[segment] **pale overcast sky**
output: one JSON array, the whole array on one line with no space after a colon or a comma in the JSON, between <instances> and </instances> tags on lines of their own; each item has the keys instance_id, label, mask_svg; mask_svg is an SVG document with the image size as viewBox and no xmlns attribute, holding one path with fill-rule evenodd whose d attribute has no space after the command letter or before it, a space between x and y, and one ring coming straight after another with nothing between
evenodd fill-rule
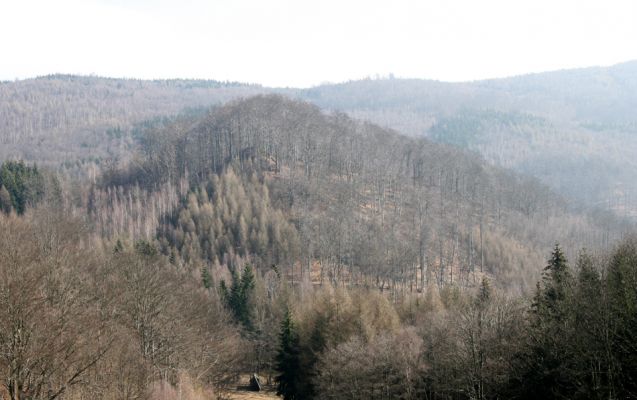
<instances>
[{"instance_id":1,"label":"pale overcast sky","mask_svg":"<svg viewBox=\"0 0 637 400\"><path fill-rule=\"evenodd\" d=\"M435 1L315 0L180 0L0 0L0 81L56 73L96 74L102 76L148 78L200 78L252 82L272 86L306 86L392 73L396 76L456 81L496 77L574 67L612 64L637 58L637 1L539 0L439 0Z\"/></svg>"}]
</instances>

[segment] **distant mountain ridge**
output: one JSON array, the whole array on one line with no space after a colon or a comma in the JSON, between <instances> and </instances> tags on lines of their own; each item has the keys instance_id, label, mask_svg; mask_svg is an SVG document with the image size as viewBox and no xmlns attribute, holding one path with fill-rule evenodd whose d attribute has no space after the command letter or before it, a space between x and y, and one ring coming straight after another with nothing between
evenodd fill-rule
<instances>
[{"instance_id":1,"label":"distant mountain ridge","mask_svg":"<svg viewBox=\"0 0 637 400\"><path fill-rule=\"evenodd\" d=\"M365 119L413 136L425 136L437 141L456 145L478 153L491 162L538 178L572 199L611 208L623 215L635 215L637 208L637 74L637 60L608 67L596 67L532 74L502 79L457 83L410 79L365 80L318 87L299 92L299 96L324 108L343 111L357 118Z\"/></svg>"},{"instance_id":2,"label":"distant mountain ridge","mask_svg":"<svg viewBox=\"0 0 637 400\"><path fill-rule=\"evenodd\" d=\"M134 144L131 138L137 125L156 118L163 118L185 112L195 112L200 109L224 103L235 98L250 96L265 91L261 86L200 80L153 80L121 79L57 74L21 81L0 83L0 159L17 158L53 165L63 162L79 162L84 163L121 157L129 153Z\"/></svg>"},{"instance_id":3,"label":"distant mountain ridge","mask_svg":"<svg viewBox=\"0 0 637 400\"><path fill-rule=\"evenodd\" d=\"M354 281L384 288L398 284L424 289L427 283L474 285L481 272L492 274L496 282L515 291L528 291L539 276L535 265L543 265L544 254L557 242L576 251L584 247L594 252L611 245L632 226L606 213L592 213L569 207L563 199L536 180L522 177L450 146L408 136L339 114L328 114L313 104L277 95L258 95L214 108L207 113L143 132L139 161L123 169L107 171L101 184L102 195L94 197L105 199L119 192L119 202L125 202L142 188L151 192L161 187L190 188L191 194L181 193L182 203L172 214L170 223L159 228L164 253L176 252L186 259L202 257L213 263L229 254L246 255L246 248L261 255L264 265L280 265L297 280L312 277L316 283L329 279L335 285ZM224 231L207 210L219 208L231 230ZM219 187L230 187L227 200L219 197ZM108 221L103 232L118 232ZM135 225L137 218L118 218ZM267 245L266 234L277 239ZM117 206L120 211L135 207ZM249 202L244 193L253 193ZM146 212L161 208L149 206ZM266 203L272 204L257 212Z\"/></svg>"},{"instance_id":4,"label":"distant mountain ridge","mask_svg":"<svg viewBox=\"0 0 637 400\"><path fill-rule=\"evenodd\" d=\"M56 165L62 161L83 167L108 160L126 158L133 153L140 124L184 112L198 113L213 105L219 105L233 99L274 92L310 101L324 109L347 113L355 118L367 120L412 136L424 136L436 141L451 144L479 154L490 162L537 178L574 200L613 209L621 215L637 215L637 112L637 60L608 67L595 67L531 74L501 79L456 83L414 79L370 79L318 86L310 89L283 89L236 83L200 80L138 80L65 75L60 74L0 84L0 160L16 158Z\"/></svg>"}]
</instances>

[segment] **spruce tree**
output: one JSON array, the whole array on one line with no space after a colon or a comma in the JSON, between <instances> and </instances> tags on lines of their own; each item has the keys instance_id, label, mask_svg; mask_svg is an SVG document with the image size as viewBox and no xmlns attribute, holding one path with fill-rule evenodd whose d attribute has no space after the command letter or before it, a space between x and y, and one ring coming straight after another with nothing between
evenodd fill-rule
<instances>
[{"instance_id":1,"label":"spruce tree","mask_svg":"<svg viewBox=\"0 0 637 400\"><path fill-rule=\"evenodd\" d=\"M531 310L531 315L529 341L526 352L522 358L522 368L518 390L520 398L551 398L562 397L574 391L571 366L573 362L569 349L569 345L573 332L570 309L571 293L573 284L572 277L567 261L560 247L556 245L544 270L541 283L538 283Z\"/></svg>"},{"instance_id":2,"label":"spruce tree","mask_svg":"<svg viewBox=\"0 0 637 400\"><path fill-rule=\"evenodd\" d=\"M277 386L277 395L283 396L283 400L293 400L302 398L303 387L302 380L301 359L299 342L299 338L289 309L288 309L281 325L280 340L280 346L279 351L276 357L276 370L278 374L275 379Z\"/></svg>"},{"instance_id":3,"label":"spruce tree","mask_svg":"<svg viewBox=\"0 0 637 400\"><path fill-rule=\"evenodd\" d=\"M577 392L573 394L573 398L600 399L607 399L615 397L608 380L613 367L611 360L606 350L612 346L612 341L606 333L607 329L602 281L599 273L595 267L591 258L583 252L578 259L577 268L578 273L574 288L570 309L573 316L574 326L577 331L569 345L569 351L574 357L574 363L573 370L578 383Z\"/></svg>"},{"instance_id":4,"label":"spruce tree","mask_svg":"<svg viewBox=\"0 0 637 400\"><path fill-rule=\"evenodd\" d=\"M236 270L233 266L230 270L231 274L231 282L232 284L229 291L229 295L227 301L230 308L235 318L239 321L241 321L241 292L240 277Z\"/></svg>"},{"instance_id":5,"label":"spruce tree","mask_svg":"<svg viewBox=\"0 0 637 400\"><path fill-rule=\"evenodd\" d=\"M491 297L492 296L492 292L491 285L487 277L485 275L482 279L477 297L477 301L479 305L483 305L487 303Z\"/></svg>"},{"instance_id":6,"label":"spruce tree","mask_svg":"<svg viewBox=\"0 0 637 400\"><path fill-rule=\"evenodd\" d=\"M221 282L221 293L222 297L231 311L236 321L240 323L250 331L252 328L253 318L251 306L255 285L255 277L251 266L247 263L241 276L237 272L235 268L230 268L232 284L229 290L224 281Z\"/></svg>"},{"instance_id":7,"label":"spruce tree","mask_svg":"<svg viewBox=\"0 0 637 400\"><path fill-rule=\"evenodd\" d=\"M251 265L246 263L241 277L240 298L239 306L240 306L238 318L246 328L251 329L252 327L253 316L252 307L252 299L255 286L255 277Z\"/></svg>"},{"instance_id":8,"label":"spruce tree","mask_svg":"<svg viewBox=\"0 0 637 400\"><path fill-rule=\"evenodd\" d=\"M120 239L119 238L116 242L116 243L113 250L114 253L121 253L124 251L124 247Z\"/></svg>"},{"instance_id":9,"label":"spruce tree","mask_svg":"<svg viewBox=\"0 0 637 400\"><path fill-rule=\"evenodd\" d=\"M302 386L301 398L306 399L313 399L316 395L316 389L317 365L320 356L327 346L327 339L326 335L327 329L327 318L320 314L316 316L314 326L309 337L307 345L303 347L303 351L301 355L302 365L302 371L300 379Z\"/></svg>"},{"instance_id":10,"label":"spruce tree","mask_svg":"<svg viewBox=\"0 0 637 400\"><path fill-rule=\"evenodd\" d=\"M8 191L4 186L0 186L0 212L5 212L3 213L9 214L12 210L12 205L11 196Z\"/></svg>"},{"instance_id":11,"label":"spruce tree","mask_svg":"<svg viewBox=\"0 0 637 400\"><path fill-rule=\"evenodd\" d=\"M564 308L566 300L572 285L572 276L566 258L558 244L556 244L548 264L544 269L543 278L544 289L542 299L547 310L552 318L556 319L560 319L565 311Z\"/></svg>"},{"instance_id":12,"label":"spruce tree","mask_svg":"<svg viewBox=\"0 0 637 400\"><path fill-rule=\"evenodd\" d=\"M615 381L616 398L637 398L637 241L629 240L616 249L609 263L606 280L608 294L609 324L609 330L612 336L612 349L615 368L613 377Z\"/></svg>"},{"instance_id":13,"label":"spruce tree","mask_svg":"<svg viewBox=\"0 0 637 400\"><path fill-rule=\"evenodd\" d=\"M12 208L19 214L23 214L28 206L33 205L40 201L44 197L45 187L45 183L44 178L35 165L31 167L28 166L21 161L6 161L0 167L0 187L4 187L11 200ZM6 193L1 196L6 197Z\"/></svg>"},{"instance_id":14,"label":"spruce tree","mask_svg":"<svg viewBox=\"0 0 637 400\"><path fill-rule=\"evenodd\" d=\"M205 264L201 269L201 273L202 283L205 289L210 289L212 285L212 279L208 268Z\"/></svg>"}]
</instances>

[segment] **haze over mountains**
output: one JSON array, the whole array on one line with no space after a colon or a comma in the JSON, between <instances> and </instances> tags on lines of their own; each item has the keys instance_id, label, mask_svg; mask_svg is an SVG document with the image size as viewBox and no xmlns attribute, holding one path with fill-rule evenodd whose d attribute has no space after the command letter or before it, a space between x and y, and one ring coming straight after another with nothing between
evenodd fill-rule
<instances>
[{"instance_id":1,"label":"haze over mountains","mask_svg":"<svg viewBox=\"0 0 637 400\"><path fill-rule=\"evenodd\" d=\"M608 216L594 215L576 206L578 202L627 217L633 212L632 196L637 176L633 155L637 153L636 118L630 111L637 101L637 61L611 67L563 71L486 81L454 83L421 80L371 79L305 89L266 88L257 85L191 80L149 81L58 75L0 84L0 135L3 144L0 159L25 159L97 183L103 175L112 187L144 183L150 197L135 195L142 203L150 201L157 186L167 183L178 185L186 170L199 176L198 186L210 168L218 173L243 152L271 162L287 162L291 172L303 165L306 180L317 174L330 193L344 190L329 176L353 176L352 167L361 181L352 183L358 195L351 202L360 206L400 211L392 222L402 234L413 230L407 218L416 216L412 196L427 205L428 213L438 217L427 220L427 239L418 246L429 249L428 240L438 241L436 267L475 268L475 229L489 227L489 237L480 239L481 267L488 263L488 272L511 275L502 281L526 291L538 277L528 268L530 258L538 262L556 240L566 245L573 257L580 248L603 249L612 243L628 229ZM158 227L158 216L141 213L136 217L121 215L118 229L100 221L102 234L112 238L125 234L152 239ZM309 106L275 97L250 97L270 92L315 103L332 117ZM227 113L221 126L210 126L206 116L212 105L212 115ZM304 190L319 204L328 203L310 183ZM390 193L406 204L380 207ZM357 214L351 209L324 218L334 221ZM361 121L371 121L394 131L344 119L343 112ZM141 219L145 228L126 228L129 219ZM228 154L212 156L207 152L230 145ZM136 179L122 178L118 168L129 168ZM104 208L114 207L122 199L106 197ZM407 188L410 181L424 185L422 193ZM311 211L291 208L285 212L300 216ZM557 196L529 177L534 177L557 191ZM212 157L215 162L212 166L197 164ZM202 136L192 130L201 129L216 138ZM355 144L347 153L334 152ZM174 142L181 140L197 144L188 146ZM220 130L240 140L226 139ZM449 207L456 208L456 215L448 215ZM154 162L143 161L147 152ZM348 235L346 242L360 240ZM306 243L324 240L305 238ZM462 262L459 253L470 257ZM507 173L507 168L523 176ZM178 196L168 202L173 207ZM343 259L340 254L327 259Z\"/></svg>"},{"instance_id":2,"label":"haze over mountains","mask_svg":"<svg viewBox=\"0 0 637 400\"><path fill-rule=\"evenodd\" d=\"M346 282L375 282L380 288L408 285L415 290L434 280L465 285L478 274L487 273L498 277L495 282L514 291L527 292L538 278L537 264L556 241L577 250L569 254L575 257L582 247L598 252L618 240L631 227L608 215L584 212L571 208L561 197L533 179L517 176L502 168L490 166L477 156L421 138L413 138L338 114L326 115L313 105L275 95L265 95L229 103L202 116L179 120L158 129L149 129L141 140L143 159L121 170L107 171L100 188L119 187L114 203L139 196L129 188L138 186L151 192L166 183L178 187L182 178L210 193L207 178L211 172L222 174L229 164L240 177L254 174L269 187L268 199L296 226L298 233L287 238L293 244L298 239L303 246L291 249L289 242L283 246L290 255L275 257L275 264L288 265L292 276L309 278L316 270L320 277L337 285ZM208 201L197 192L198 204L183 204L188 214L176 212L167 238L180 252L213 260L222 260L228 246L219 244L219 233L210 234L208 224L198 221L199 211ZM106 213L104 235L115 238L127 234L129 223L138 224L136 217L123 219L119 229L113 229ZM233 231L231 238L258 236L251 214L245 215L245 232ZM156 228L128 236L154 237L159 218L141 211L142 219ZM236 238L235 249L250 247ZM295 266L295 257L300 257L303 263ZM279 244L264 247L279 249ZM243 182L247 189L253 182Z\"/></svg>"},{"instance_id":3,"label":"haze over mountains","mask_svg":"<svg viewBox=\"0 0 637 400\"><path fill-rule=\"evenodd\" d=\"M263 398L304 399L436 399L636 398L637 246L633 213L637 119L631 112L637 104L637 62L610 67L556 72L480 82L449 83L421 80L377 79L300 89L193 80L150 81L59 75L0 84L0 372L0 398L29 399L189 400L243 398L245 388L270 390Z\"/></svg>"},{"instance_id":4,"label":"haze over mountains","mask_svg":"<svg viewBox=\"0 0 637 400\"><path fill-rule=\"evenodd\" d=\"M599 67L543 73L502 79L463 83L446 83L433 81L392 79L360 81L315 88L302 93L305 98L321 106L345 111L358 118L366 119L411 135L429 137L433 140L459 146L479 153L488 161L538 178L567 196L590 204L608 206L622 213L631 213L635 210L637 146L637 61L605 68Z\"/></svg>"},{"instance_id":5,"label":"haze over mountains","mask_svg":"<svg viewBox=\"0 0 637 400\"><path fill-rule=\"evenodd\" d=\"M101 159L124 157L132 143L128 142L133 126L153 118L223 103L228 100L260 93L277 92L311 101L324 109L345 112L358 119L368 120L412 136L423 136L479 153L487 161L539 179L572 200L613 210L621 215L633 215L637 207L637 113L637 61L612 66L577 69L474 82L455 83L410 79L371 79L305 89L277 89L236 83L230 84L211 81L144 81L58 75L0 84L0 159L17 158L54 162L57 157L86 159L86 150L90 150L91 157Z\"/></svg>"}]
</instances>

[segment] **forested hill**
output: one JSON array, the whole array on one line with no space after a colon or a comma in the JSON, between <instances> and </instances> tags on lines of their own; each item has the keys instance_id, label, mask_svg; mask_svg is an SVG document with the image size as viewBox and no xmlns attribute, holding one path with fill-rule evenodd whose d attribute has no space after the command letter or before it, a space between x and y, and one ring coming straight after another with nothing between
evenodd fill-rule
<instances>
[{"instance_id":1,"label":"forested hill","mask_svg":"<svg viewBox=\"0 0 637 400\"><path fill-rule=\"evenodd\" d=\"M0 394L10 399L171 399L235 398L239 389L261 383L265 390L298 399L439 399L634 398L637 392L635 351L637 243L623 238L635 228L609 213L578 211L543 184L488 163L453 146L409 136L304 102L276 95L257 95L208 109L112 129L113 140L105 142L96 123L74 131L62 130L72 142L83 129L96 135L94 145L68 147L70 161L61 172L19 161L4 161L0 171ZM79 179L68 172L84 171L93 169L92 179ZM62 153L51 152L53 162L63 161ZM91 161L81 160L87 153L100 151ZM22 120L39 120L38 110Z\"/></svg>"},{"instance_id":2,"label":"forested hill","mask_svg":"<svg viewBox=\"0 0 637 400\"><path fill-rule=\"evenodd\" d=\"M162 80L152 81L57 75L0 84L0 160L22 159L52 166L63 164L74 171L94 177L100 164L108 160L127 159L134 153L138 136L145 126L163 124L167 117L182 113L196 114L232 99L248 97L255 94L276 92L299 97L325 109L345 112L354 118L367 120L412 136L421 136L477 152L489 162L539 179L571 200L611 210L622 216L634 216L637 210L637 120L634 111L637 107L637 61L613 66L551 72L501 79L460 83L450 83L413 79L371 79L305 89L277 89L244 84L194 80Z\"/></svg>"},{"instance_id":3,"label":"forested hill","mask_svg":"<svg viewBox=\"0 0 637 400\"><path fill-rule=\"evenodd\" d=\"M507 111L519 111L523 108L526 112L553 119L581 120L591 123L614 123L618 122L635 123L637 118L632 111L637 107L637 60L609 67L594 67L524 75L507 78L455 83L418 79L368 79L337 84L327 84L304 90L302 95L323 107L342 109L378 110L402 108L406 111L427 111L433 114L449 115L467 108L495 108ZM407 133L423 133L414 131Z\"/></svg>"},{"instance_id":4,"label":"forested hill","mask_svg":"<svg viewBox=\"0 0 637 400\"><path fill-rule=\"evenodd\" d=\"M613 209L621 214L632 215L637 209L637 134L637 61L612 66L559 71L501 79L461 83L449 83L412 79L371 79L318 87L299 92L299 96L325 108L341 110L357 118L369 120L414 136L427 136L437 141L454 144L477 152L491 162L538 178L572 199Z\"/></svg>"},{"instance_id":5,"label":"forested hill","mask_svg":"<svg viewBox=\"0 0 637 400\"><path fill-rule=\"evenodd\" d=\"M179 113L192 112L239 97L262 92L264 89L256 85L200 80L157 80L117 79L86 76L62 75L53 75L34 79L11 82L0 82L0 160L15 158L51 165L66 163L97 161L104 159L124 157L129 154L134 143L132 137L140 128L139 123L156 118L162 118Z\"/></svg>"},{"instance_id":6,"label":"forested hill","mask_svg":"<svg viewBox=\"0 0 637 400\"><path fill-rule=\"evenodd\" d=\"M530 289L538 277L544 256L557 241L575 252L584 247L595 251L613 243L627 228L608 215L590 215L571 211L562 199L540 183L489 165L480 158L422 138L410 137L338 114L326 114L314 105L270 94L229 103L204 115L146 131L142 144L143 158L124 169L107 172L100 193L122 193L114 198L98 193L92 202L93 209L104 209L96 199L106 202L126 201L141 189L151 192L167 186L181 188L183 201L172 210L173 216L160 222L152 216L113 216L114 221L124 221L119 231L105 222L110 219L95 215L103 223L102 232L115 237L129 231L125 221L138 225L140 218L155 228L145 230L150 239L157 230L165 253L182 256L183 260L200 259L222 264L225 256L255 256L265 264L275 263L297 279L328 280L420 291L427 284L472 286L484 272L495 277L496 282L517 291ZM213 210L221 208L217 223ZM146 205L149 212L162 208ZM176 198L165 193L160 198ZM128 207L115 207L125 213Z\"/></svg>"}]
</instances>

